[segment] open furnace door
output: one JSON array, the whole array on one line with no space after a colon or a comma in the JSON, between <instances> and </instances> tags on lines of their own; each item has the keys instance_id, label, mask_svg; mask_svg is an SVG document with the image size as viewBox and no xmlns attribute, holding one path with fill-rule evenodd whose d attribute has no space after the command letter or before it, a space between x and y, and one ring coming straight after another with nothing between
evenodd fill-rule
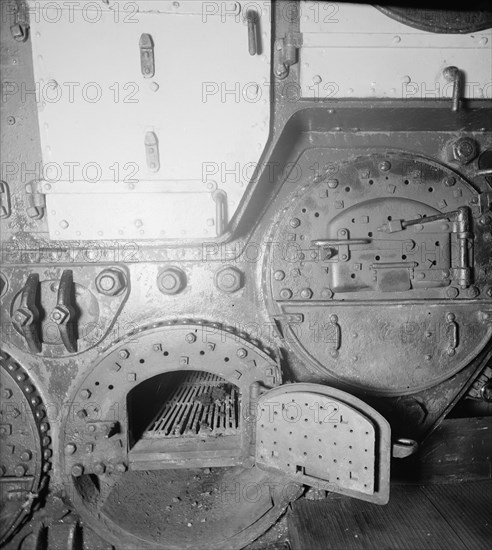
<instances>
[{"instance_id":1,"label":"open furnace door","mask_svg":"<svg viewBox=\"0 0 492 550\"><path fill-rule=\"evenodd\" d=\"M387 504L389 497L391 437L389 424L383 416L359 399L343 391L317 384L299 383L279 387L262 394L258 401L256 444L256 463L261 469L280 470L297 482L379 504Z\"/></svg>"}]
</instances>

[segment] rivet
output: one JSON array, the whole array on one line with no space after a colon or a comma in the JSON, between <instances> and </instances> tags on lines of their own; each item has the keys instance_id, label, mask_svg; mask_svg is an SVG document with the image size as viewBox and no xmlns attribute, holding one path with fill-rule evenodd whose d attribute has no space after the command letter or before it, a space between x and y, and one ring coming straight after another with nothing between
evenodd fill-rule
<instances>
[{"instance_id":1,"label":"rivet","mask_svg":"<svg viewBox=\"0 0 492 550\"><path fill-rule=\"evenodd\" d=\"M285 272L281 270L276 270L274 274L274 279L278 281L282 281L285 277Z\"/></svg>"},{"instance_id":2,"label":"rivet","mask_svg":"<svg viewBox=\"0 0 492 550\"><path fill-rule=\"evenodd\" d=\"M76 445L72 443L69 443L65 445L64 451L66 455L71 455L75 453L76 451Z\"/></svg>"},{"instance_id":3,"label":"rivet","mask_svg":"<svg viewBox=\"0 0 492 550\"><path fill-rule=\"evenodd\" d=\"M32 459L32 455L31 451L27 450L26 450L21 453L20 458L23 462L27 462Z\"/></svg>"},{"instance_id":4,"label":"rivet","mask_svg":"<svg viewBox=\"0 0 492 550\"><path fill-rule=\"evenodd\" d=\"M21 464L19 464L14 468L14 472L17 477L20 477L24 476L27 470L25 466Z\"/></svg>"},{"instance_id":5,"label":"rivet","mask_svg":"<svg viewBox=\"0 0 492 550\"><path fill-rule=\"evenodd\" d=\"M2 391L2 397L5 399L9 399L11 398L13 394L12 390L11 390L7 388Z\"/></svg>"},{"instance_id":6,"label":"rivet","mask_svg":"<svg viewBox=\"0 0 492 550\"><path fill-rule=\"evenodd\" d=\"M91 391L88 389L83 389L82 391L81 389L80 395L82 399L89 399L91 396Z\"/></svg>"}]
</instances>

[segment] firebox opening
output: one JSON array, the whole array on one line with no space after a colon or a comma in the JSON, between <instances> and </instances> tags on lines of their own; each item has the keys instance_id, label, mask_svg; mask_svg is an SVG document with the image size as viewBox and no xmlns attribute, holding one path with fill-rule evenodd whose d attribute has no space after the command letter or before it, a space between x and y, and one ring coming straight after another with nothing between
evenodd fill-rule
<instances>
[{"instance_id":1,"label":"firebox opening","mask_svg":"<svg viewBox=\"0 0 492 550\"><path fill-rule=\"evenodd\" d=\"M130 459L135 469L145 468L154 469L180 466L180 458L184 466L190 458L197 464L203 458L204 466L208 464L207 460L224 458L228 455L233 456L240 446L240 391L238 387L221 377L206 371L176 371L169 373L164 373L142 383L127 395L130 454Z\"/></svg>"}]
</instances>

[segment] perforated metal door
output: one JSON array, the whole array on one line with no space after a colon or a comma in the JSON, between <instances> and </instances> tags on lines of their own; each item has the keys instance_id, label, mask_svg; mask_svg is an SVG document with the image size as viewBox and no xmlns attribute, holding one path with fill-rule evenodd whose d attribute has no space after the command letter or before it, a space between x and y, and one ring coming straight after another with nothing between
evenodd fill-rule
<instances>
[{"instance_id":1,"label":"perforated metal door","mask_svg":"<svg viewBox=\"0 0 492 550\"><path fill-rule=\"evenodd\" d=\"M360 400L342 391L315 384L292 384L268 391L260 397L258 402L256 454L257 464L263 468L283 471L298 482L384 505L389 499L390 447L390 427L387 421L376 411Z\"/></svg>"}]
</instances>

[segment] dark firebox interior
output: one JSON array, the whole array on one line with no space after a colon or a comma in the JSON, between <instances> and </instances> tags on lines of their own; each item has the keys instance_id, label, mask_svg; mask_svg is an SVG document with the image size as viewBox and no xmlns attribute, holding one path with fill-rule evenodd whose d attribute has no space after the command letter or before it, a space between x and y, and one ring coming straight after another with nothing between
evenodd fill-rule
<instances>
[{"instance_id":1,"label":"dark firebox interior","mask_svg":"<svg viewBox=\"0 0 492 550\"><path fill-rule=\"evenodd\" d=\"M129 431L129 446L131 450L138 441L162 439L223 437L237 434L239 426L239 410L240 396L238 387L230 383L221 377L205 371L176 371L156 376L141 383L128 394L127 399Z\"/></svg>"}]
</instances>

